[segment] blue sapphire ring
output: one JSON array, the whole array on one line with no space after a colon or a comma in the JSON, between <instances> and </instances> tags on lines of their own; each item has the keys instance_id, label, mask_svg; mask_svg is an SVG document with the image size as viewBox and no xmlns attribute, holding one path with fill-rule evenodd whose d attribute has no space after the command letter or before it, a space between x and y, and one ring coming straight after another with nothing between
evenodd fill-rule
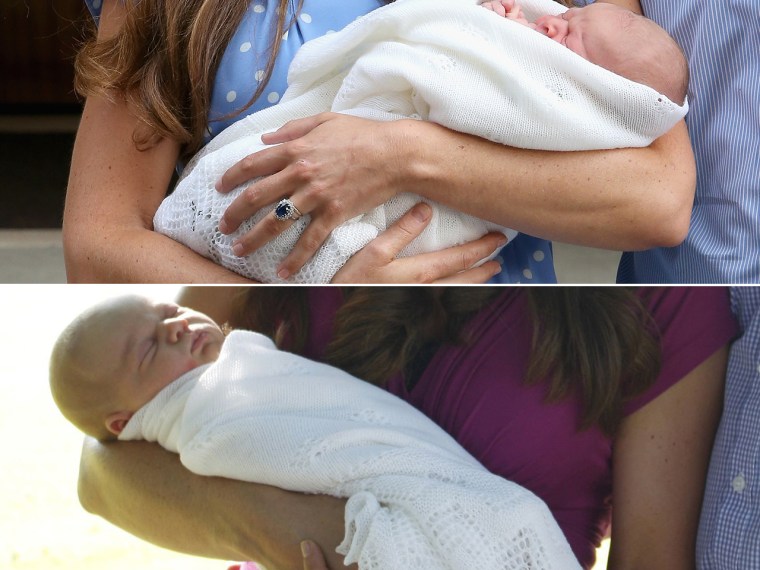
<instances>
[{"instance_id":1,"label":"blue sapphire ring","mask_svg":"<svg viewBox=\"0 0 760 570\"><path fill-rule=\"evenodd\" d=\"M284 221L289 219L295 221L302 217L302 214L289 198L281 200L275 207L273 212L276 219L280 221Z\"/></svg>"}]
</instances>

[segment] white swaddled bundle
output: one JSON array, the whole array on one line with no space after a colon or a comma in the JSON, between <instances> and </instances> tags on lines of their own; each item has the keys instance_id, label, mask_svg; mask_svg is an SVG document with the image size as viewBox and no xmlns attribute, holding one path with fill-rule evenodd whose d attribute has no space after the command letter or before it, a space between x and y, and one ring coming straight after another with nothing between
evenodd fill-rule
<instances>
[{"instance_id":1,"label":"white swaddled bundle","mask_svg":"<svg viewBox=\"0 0 760 570\"><path fill-rule=\"evenodd\" d=\"M280 236L248 257L239 258L232 253L231 243L274 209L272 205L262 209L230 236L221 235L217 226L222 213L245 186L225 195L216 192L213 185L232 164L263 147L259 136L293 119L329 110L379 120L414 118L426 120L510 146L549 150L576 150L644 146L668 130L686 114L686 104L679 106L649 87L628 80L587 61L565 47L527 27L501 17L479 6L476 0L399 0L354 21L342 31L310 41L300 49L289 70L289 87L280 104L240 120L220 134L191 161L175 191L163 202L154 219L155 229L187 245L195 251L236 272L263 282L281 282L274 272L311 219L306 214ZM421 199L413 194L401 194L380 206L339 226L308 264L289 282L327 283L346 260ZM403 256L433 251L480 237L489 231L500 230L513 237L515 232L455 211L435 203L433 218L426 231L399 255ZM529 21L545 13L557 14L567 9L551 0L525 0L522 5Z\"/></svg>"},{"instance_id":2,"label":"white swaddled bundle","mask_svg":"<svg viewBox=\"0 0 760 570\"><path fill-rule=\"evenodd\" d=\"M361 570L400 569L550 569L565 570L580 568L563 534L544 503L526 489L488 472L437 425L410 405L383 390L332 367L277 350L266 336L237 330L228 336L217 362L193 370L171 384L132 417L119 439L147 439L179 453L182 463L197 474L221 476L267 484L294 491L325 494L348 498L345 510L345 537L338 549L347 564L358 563Z\"/></svg>"}]
</instances>

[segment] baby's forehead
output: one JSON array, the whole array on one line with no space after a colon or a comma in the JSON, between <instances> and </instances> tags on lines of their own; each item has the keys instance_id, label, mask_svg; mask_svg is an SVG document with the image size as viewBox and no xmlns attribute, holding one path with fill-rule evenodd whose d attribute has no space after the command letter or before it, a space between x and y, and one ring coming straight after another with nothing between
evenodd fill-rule
<instances>
[{"instance_id":1,"label":"baby's forehead","mask_svg":"<svg viewBox=\"0 0 760 570\"><path fill-rule=\"evenodd\" d=\"M82 340L92 343L101 345L106 344L138 324L145 315L152 311L154 304L148 299L134 296L122 297L107 300L95 306L83 316L78 326Z\"/></svg>"}]
</instances>

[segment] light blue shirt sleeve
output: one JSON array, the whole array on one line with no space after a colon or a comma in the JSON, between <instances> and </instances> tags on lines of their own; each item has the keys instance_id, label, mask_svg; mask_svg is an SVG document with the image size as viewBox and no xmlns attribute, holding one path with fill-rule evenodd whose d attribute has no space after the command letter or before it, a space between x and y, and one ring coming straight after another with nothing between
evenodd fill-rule
<instances>
[{"instance_id":1,"label":"light blue shirt sleeve","mask_svg":"<svg viewBox=\"0 0 760 570\"><path fill-rule=\"evenodd\" d=\"M686 120L697 165L697 184L689 231L685 241L679 246L623 254L618 280L622 282L647 283L760 283L760 42L760 5L757 0L734 0L721 4L719 16L706 10L704 3L693 0L666 2L659 0L641 0L643 12L670 33L683 50L689 65L689 110Z\"/></svg>"},{"instance_id":2,"label":"light blue shirt sleeve","mask_svg":"<svg viewBox=\"0 0 760 570\"><path fill-rule=\"evenodd\" d=\"M702 570L760 569L760 287L734 287L732 291L732 308L743 331L742 336L731 345L727 370L723 413L713 449L703 503L697 545L697 567Z\"/></svg>"}]
</instances>

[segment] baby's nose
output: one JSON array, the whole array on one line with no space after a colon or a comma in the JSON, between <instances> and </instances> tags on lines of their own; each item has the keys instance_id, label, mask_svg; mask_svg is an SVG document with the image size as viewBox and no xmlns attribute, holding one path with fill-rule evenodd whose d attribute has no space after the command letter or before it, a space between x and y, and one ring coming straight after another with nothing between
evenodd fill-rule
<instances>
[{"instance_id":1,"label":"baby's nose","mask_svg":"<svg viewBox=\"0 0 760 570\"><path fill-rule=\"evenodd\" d=\"M189 325L187 319L181 318L164 321L168 341L173 343L178 341L187 332L189 332Z\"/></svg>"}]
</instances>

